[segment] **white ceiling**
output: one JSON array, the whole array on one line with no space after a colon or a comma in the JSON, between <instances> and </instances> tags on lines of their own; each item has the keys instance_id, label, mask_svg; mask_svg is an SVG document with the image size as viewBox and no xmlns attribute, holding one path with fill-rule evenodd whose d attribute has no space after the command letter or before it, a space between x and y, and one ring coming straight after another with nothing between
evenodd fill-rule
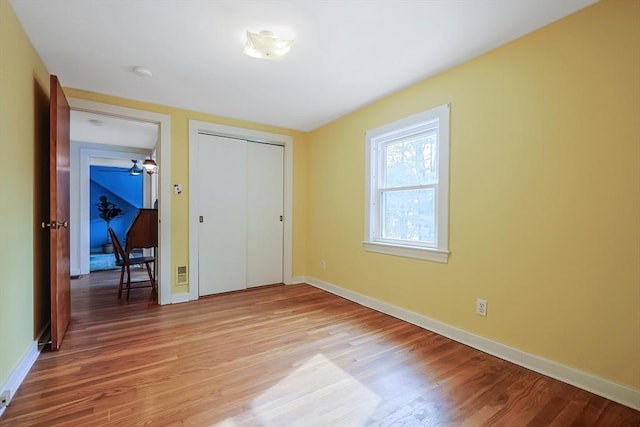
<instances>
[{"instance_id":1,"label":"white ceiling","mask_svg":"<svg viewBox=\"0 0 640 427\"><path fill-rule=\"evenodd\" d=\"M145 148L151 150L155 147L158 140L158 128L157 124L123 119L115 117L100 115L82 111L72 110L71 115L70 140L78 142L93 143L126 147Z\"/></svg>"},{"instance_id":2,"label":"white ceiling","mask_svg":"<svg viewBox=\"0 0 640 427\"><path fill-rule=\"evenodd\" d=\"M596 0L426 0L422 1L308 0L273 1L269 0L135 0L9 0L50 73L57 75L64 86L152 102L244 120L306 131L311 130L383 97L481 54L589 5ZM246 57L242 53L245 30L270 30L283 37L295 37L296 42L288 56L279 62ZM153 78L141 78L130 71L135 65L152 69Z\"/></svg>"}]
</instances>

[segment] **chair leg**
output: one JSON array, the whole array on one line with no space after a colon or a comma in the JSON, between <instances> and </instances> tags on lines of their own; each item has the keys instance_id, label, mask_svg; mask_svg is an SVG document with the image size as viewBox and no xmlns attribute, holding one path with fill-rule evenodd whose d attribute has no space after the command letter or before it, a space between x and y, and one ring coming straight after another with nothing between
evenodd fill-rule
<instances>
[{"instance_id":1,"label":"chair leg","mask_svg":"<svg viewBox=\"0 0 640 427\"><path fill-rule=\"evenodd\" d=\"M145 265L149 276L149 280L152 286L152 290L155 292L157 292L156 286L155 279L153 275L148 261L147 263L146 261Z\"/></svg>"},{"instance_id":2,"label":"chair leg","mask_svg":"<svg viewBox=\"0 0 640 427\"><path fill-rule=\"evenodd\" d=\"M131 286L131 280L130 265L127 264L126 266L127 272L127 299L128 301L129 297Z\"/></svg>"},{"instance_id":3,"label":"chair leg","mask_svg":"<svg viewBox=\"0 0 640 427\"><path fill-rule=\"evenodd\" d=\"M125 270L124 264L121 268L119 285L118 292L118 299L121 299L122 295L123 282Z\"/></svg>"}]
</instances>

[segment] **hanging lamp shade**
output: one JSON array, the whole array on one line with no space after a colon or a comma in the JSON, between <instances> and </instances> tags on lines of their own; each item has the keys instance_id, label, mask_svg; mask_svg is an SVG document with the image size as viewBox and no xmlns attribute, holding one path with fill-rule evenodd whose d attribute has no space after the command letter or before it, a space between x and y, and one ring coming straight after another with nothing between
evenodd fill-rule
<instances>
[{"instance_id":1,"label":"hanging lamp shade","mask_svg":"<svg viewBox=\"0 0 640 427\"><path fill-rule=\"evenodd\" d=\"M158 169L158 165L157 164L154 160L149 157L147 157L144 161L142 165L143 169L150 175L156 173Z\"/></svg>"}]
</instances>

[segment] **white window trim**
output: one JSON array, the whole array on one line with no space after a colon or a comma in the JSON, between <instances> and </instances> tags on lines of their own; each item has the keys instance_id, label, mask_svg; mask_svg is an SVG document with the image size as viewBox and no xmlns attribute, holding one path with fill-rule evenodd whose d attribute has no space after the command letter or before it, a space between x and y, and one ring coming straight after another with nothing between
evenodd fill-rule
<instances>
[{"instance_id":1,"label":"white window trim","mask_svg":"<svg viewBox=\"0 0 640 427\"><path fill-rule=\"evenodd\" d=\"M397 245L378 242L364 241L363 244L365 249L370 252L413 258L443 263L447 263L449 252L436 249L404 245Z\"/></svg>"},{"instance_id":2,"label":"white window trim","mask_svg":"<svg viewBox=\"0 0 640 427\"><path fill-rule=\"evenodd\" d=\"M363 244L365 250L372 252L420 259L442 263L447 263L449 254L448 244L449 178L449 138L450 104L444 104L428 110L366 132L365 196L365 234ZM436 219L437 246L429 247L405 244L388 243L381 239L377 240L374 236L374 232L377 228L378 216L373 214L377 185L372 185L375 179L373 166L377 160L373 148L374 141L390 133L405 133L410 129L420 127L435 119L439 119L438 164L438 189L436 199L437 212Z\"/></svg>"}]
</instances>

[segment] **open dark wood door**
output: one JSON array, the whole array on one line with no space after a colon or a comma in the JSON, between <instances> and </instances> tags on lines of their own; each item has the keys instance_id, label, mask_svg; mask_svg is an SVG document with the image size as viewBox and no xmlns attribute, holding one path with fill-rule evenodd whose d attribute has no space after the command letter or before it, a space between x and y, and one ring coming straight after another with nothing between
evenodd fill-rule
<instances>
[{"instance_id":1,"label":"open dark wood door","mask_svg":"<svg viewBox=\"0 0 640 427\"><path fill-rule=\"evenodd\" d=\"M50 229L50 276L51 298L51 350L59 350L70 321L70 233L68 225L70 210L70 200L69 196L70 188L70 108L62 89L56 76L52 75L50 79L50 150L49 154L50 196L50 217L48 222L42 225Z\"/></svg>"}]
</instances>

